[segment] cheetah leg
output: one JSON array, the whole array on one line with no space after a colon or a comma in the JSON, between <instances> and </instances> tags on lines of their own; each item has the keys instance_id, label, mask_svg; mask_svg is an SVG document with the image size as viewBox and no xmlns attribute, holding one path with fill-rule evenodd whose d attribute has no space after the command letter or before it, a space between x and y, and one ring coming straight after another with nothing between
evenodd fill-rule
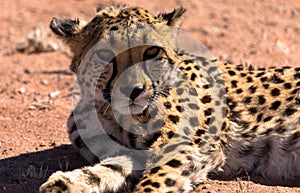
<instances>
[{"instance_id":1,"label":"cheetah leg","mask_svg":"<svg viewBox=\"0 0 300 193\"><path fill-rule=\"evenodd\" d=\"M218 151L206 153L199 153L199 149L196 148L189 151L187 146L184 151L180 151L181 154L162 165L151 168L146 170L142 179L136 186L135 193L153 192L162 193L168 192L179 193L188 193L195 189L195 187L201 183L206 179L208 173L216 168L220 167L224 162L224 156L222 152Z\"/></svg>"},{"instance_id":2,"label":"cheetah leg","mask_svg":"<svg viewBox=\"0 0 300 193\"><path fill-rule=\"evenodd\" d=\"M59 171L51 175L47 181L41 185L40 190L41 193L87 193L93 192L97 193L110 192L116 192L122 188L124 188L126 177L132 173L132 167L133 169L132 161L126 156L118 156L120 157L108 158L99 163L94 166L78 169L68 172L63 172Z\"/></svg>"}]
</instances>

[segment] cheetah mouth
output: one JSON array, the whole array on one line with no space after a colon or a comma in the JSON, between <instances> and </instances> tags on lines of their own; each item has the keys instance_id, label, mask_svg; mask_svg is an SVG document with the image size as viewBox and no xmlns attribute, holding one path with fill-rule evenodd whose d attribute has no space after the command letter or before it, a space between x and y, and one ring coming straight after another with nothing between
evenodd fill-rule
<instances>
[{"instance_id":1,"label":"cheetah mouth","mask_svg":"<svg viewBox=\"0 0 300 193\"><path fill-rule=\"evenodd\" d=\"M112 104L113 108L119 112L119 113L124 114L139 115L143 114L143 112L149 108L151 104L151 99L149 99L149 97L145 95L143 95L136 98L137 99L132 99L125 97L121 97L116 100L112 100Z\"/></svg>"}]
</instances>

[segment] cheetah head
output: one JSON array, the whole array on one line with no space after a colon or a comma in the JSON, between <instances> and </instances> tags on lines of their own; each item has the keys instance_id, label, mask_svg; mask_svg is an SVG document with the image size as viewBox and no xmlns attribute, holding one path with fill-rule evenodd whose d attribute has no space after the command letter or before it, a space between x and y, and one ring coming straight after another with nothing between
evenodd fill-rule
<instances>
[{"instance_id":1,"label":"cheetah head","mask_svg":"<svg viewBox=\"0 0 300 193\"><path fill-rule=\"evenodd\" d=\"M161 95L168 95L168 90L178 75L178 71L174 70L178 59L176 53L176 35L178 27L181 25L183 15L185 11L183 8L179 8L169 13L163 13L156 16L150 14L147 10L139 8L122 6L99 9L94 18L88 22L81 21L77 19L73 20L61 20L53 18L50 24L51 30L69 46L74 55L70 67L73 72L76 73L80 83L81 91L88 93L94 93L97 100L107 103L114 103L120 113L141 114Z\"/></svg>"}]
</instances>

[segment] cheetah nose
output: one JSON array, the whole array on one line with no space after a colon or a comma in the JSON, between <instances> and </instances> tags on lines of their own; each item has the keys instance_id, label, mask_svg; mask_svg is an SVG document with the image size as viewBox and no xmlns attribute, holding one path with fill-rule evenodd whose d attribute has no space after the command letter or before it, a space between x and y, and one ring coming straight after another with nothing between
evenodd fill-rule
<instances>
[{"instance_id":1,"label":"cheetah nose","mask_svg":"<svg viewBox=\"0 0 300 193\"><path fill-rule=\"evenodd\" d=\"M126 87L122 87L121 90L121 91L124 95L128 97L132 100L134 100L146 89L142 86L137 86L133 88L134 87L127 86Z\"/></svg>"}]
</instances>

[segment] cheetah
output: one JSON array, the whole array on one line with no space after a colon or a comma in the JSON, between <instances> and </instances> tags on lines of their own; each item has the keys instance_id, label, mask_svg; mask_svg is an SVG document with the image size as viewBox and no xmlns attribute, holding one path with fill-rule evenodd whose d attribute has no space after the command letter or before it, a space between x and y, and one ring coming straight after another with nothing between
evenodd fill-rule
<instances>
[{"instance_id":1,"label":"cheetah","mask_svg":"<svg viewBox=\"0 0 300 193\"><path fill-rule=\"evenodd\" d=\"M186 9L178 8L171 12L153 15L143 8L124 6L114 6L105 8L98 8L96 15L88 22L68 19L62 20L53 18L50 24L51 30L69 46L74 55L70 67L77 77L77 83L81 90L80 98L68 119L68 131L70 140L84 158L94 165L65 172L57 171L40 187L40 192L133 192L137 193L150 192L174 193L180 192L184 193L191 192L210 175L231 177L235 177L245 173L259 175L270 180L286 180L300 177L300 68L285 67L277 68L260 68L249 65L235 65L193 55L181 50L175 41Z\"/></svg>"}]
</instances>

